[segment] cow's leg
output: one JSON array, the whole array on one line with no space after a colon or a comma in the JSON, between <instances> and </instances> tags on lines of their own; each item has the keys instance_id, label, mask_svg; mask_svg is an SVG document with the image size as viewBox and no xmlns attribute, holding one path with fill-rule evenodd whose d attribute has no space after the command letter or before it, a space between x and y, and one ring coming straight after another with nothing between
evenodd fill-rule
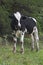
<instances>
[{"instance_id":1,"label":"cow's leg","mask_svg":"<svg viewBox=\"0 0 43 65\"><path fill-rule=\"evenodd\" d=\"M35 28L34 35L36 43L36 51L40 50L39 49L39 41L38 30L36 26Z\"/></svg>"},{"instance_id":2,"label":"cow's leg","mask_svg":"<svg viewBox=\"0 0 43 65\"><path fill-rule=\"evenodd\" d=\"M16 53L16 48L17 38L14 34L13 39L14 43L13 52Z\"/></svg>"},{"instance_id":3,"label":"cow's leg","mask_svg":"<svg viewBox=\"0 0 43 65\"><path fill-rule=\"evenodd\" d=\"M34 50L34 37L32 32L31 37L32 41L31 48L32 46L31 50Z\"/></svg>"},{"instance_id":4,"label":"cow's leg","mask_svg":"<svg viewBox=\"0 0 43 65\"><path fill-rule=\"evenodd\" d=\"M21 52L23 55L24 51L24 32L21 32L21 40L20 38L21 46Z\"/></svg>"}]
</instances>

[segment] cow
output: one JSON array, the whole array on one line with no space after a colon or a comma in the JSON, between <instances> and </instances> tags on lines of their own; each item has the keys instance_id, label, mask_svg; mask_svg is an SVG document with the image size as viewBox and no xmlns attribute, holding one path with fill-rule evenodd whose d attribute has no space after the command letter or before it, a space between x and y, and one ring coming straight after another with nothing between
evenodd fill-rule
<instances>
[{"instance_id":1,"label":"cow","mask_svg":"<svg viewBox=\"0 0 43 65\"><path fill-rule=\"evenodd\" d=\"M36 42L36 51L40 50L39 49L39 39L37 26L37 24L36 26L37 22L35 18L22 15L21 14L20 12L15 12L17 13L13 13L10 17L12 19L11 23L11 27L13 31L14 35L13 37L14 43L14 47L13 48L14 54L16 52L16 48L17 38L16 32L19 30L21 37L20 38L21 48L21 52L23 55L24 51L24 37L25 33L27 33L31 36L32 42L32 47L31 45L32 48L30 49L34 50L34 42Z\"/></svg>"}]
</instances>

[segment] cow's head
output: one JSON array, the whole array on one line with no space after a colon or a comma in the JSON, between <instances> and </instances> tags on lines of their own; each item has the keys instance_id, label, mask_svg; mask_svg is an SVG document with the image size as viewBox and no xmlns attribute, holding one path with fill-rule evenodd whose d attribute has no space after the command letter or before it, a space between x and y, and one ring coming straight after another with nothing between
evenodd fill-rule
<instances>
[{"instance_id":1,"label":"cow's head","mask_svg":"<svg viewBox=\"0 0 43 65\"><path fill-rule=\"evenodd\" d=\"M14 29L14 26L16 28L20 28L21 27L20 20L21 16L20 12L15 12L17 13L13 13L10 17L12 19L12 23L11 24ZM14 25L12 25L12 24L13 24Z\"/></svg>"},{"instance_id":2,"label":"cow's head","mask_svg":"<svg viewBox=\"0 0 43 65\"><path fill-rule=\"evenodd\" d=\"M18 26L21 27L20 20L21 16L20 12L16 12L15 14L14 12L14 16L18 21Z\"/></svg>"}]
</instances>

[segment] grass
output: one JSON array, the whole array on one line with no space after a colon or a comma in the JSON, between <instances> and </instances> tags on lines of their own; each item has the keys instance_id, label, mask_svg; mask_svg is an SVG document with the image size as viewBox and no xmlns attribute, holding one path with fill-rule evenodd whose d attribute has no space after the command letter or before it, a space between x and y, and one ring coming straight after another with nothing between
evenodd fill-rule
<instances>
[{"instance_id":1,"label":"grass","mask_svg":"<svg viewBox=\"0 0 43 65\"><path fill-rule=\"evenodd\" d=\"M11 44L12 45L7 44L9 45L1 45L0 43L0 65L43 65L43 43L42 45L43 41L42 39L40 42L40 48L39 52L36 52L36 50L32 51L31 50L30 46L29 48L30 44L28 44L29 39L28 42L27 40L27 39L26 38L25 43L27 41L27 43L24 45L25 49L25 53L23 54L20 53L20 44L18 45L17 43L17 51L15 55L12 51L13 45ZM30 43L30 42L29 41L29 43Z\"/></svg>"}]
</instances>

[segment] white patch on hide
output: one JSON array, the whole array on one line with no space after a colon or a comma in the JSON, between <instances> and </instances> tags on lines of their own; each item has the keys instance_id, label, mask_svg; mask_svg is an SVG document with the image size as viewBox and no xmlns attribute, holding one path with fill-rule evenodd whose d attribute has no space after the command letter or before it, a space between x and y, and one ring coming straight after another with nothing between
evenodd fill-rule
<instances>
[{"instance_id":1,"label":"white patch on hide","mask_svg":"<svg viewBox=\"0 0 43 65\"><path fill-rule=\"evenodd\" d=\"M16 12L15 14L14 12L14 15L19 22L21 17L21 16L20 12Z\"/></svg>"}]
</instances>

